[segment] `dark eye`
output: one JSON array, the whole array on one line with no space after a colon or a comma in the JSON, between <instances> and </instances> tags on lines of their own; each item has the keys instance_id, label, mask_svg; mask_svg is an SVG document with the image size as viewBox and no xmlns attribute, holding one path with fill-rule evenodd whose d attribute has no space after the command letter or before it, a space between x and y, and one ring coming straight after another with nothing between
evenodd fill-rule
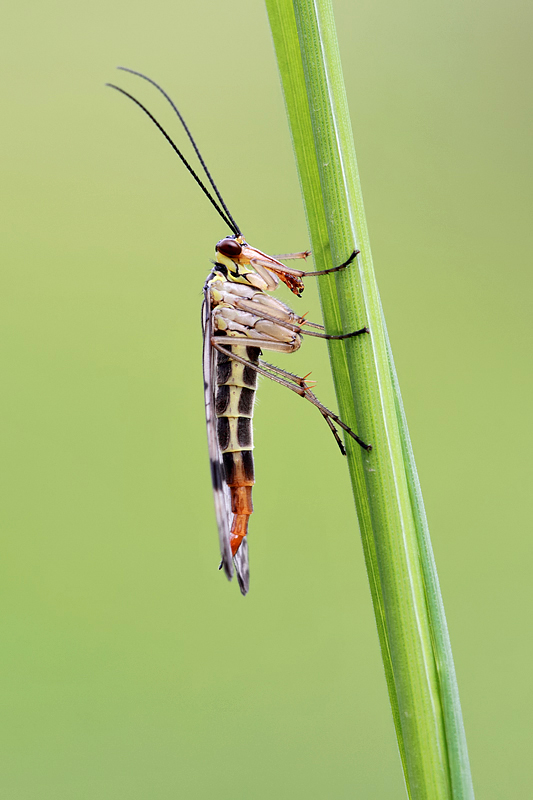
<instances>
[{"instance_id":1,"label":"dark eye","mask_svg":"<svg viewBox=\"0 0 533 800\"><path fill-rule=\"evenodd\" d=\"M216 250L228 257L232 258L240 255L242 251L241 245L234 239L229 238L225 238L217 243Z\"/></svg>"}]
</instances>

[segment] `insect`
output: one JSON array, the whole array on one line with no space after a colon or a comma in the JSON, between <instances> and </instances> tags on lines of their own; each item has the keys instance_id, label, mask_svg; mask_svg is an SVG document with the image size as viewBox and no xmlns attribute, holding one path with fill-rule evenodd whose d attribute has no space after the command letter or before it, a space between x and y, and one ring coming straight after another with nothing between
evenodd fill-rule
<instances>
[{"instance_id":1,"label":"insect","mask_svg":"<svg viewBox=\"0 0 533 800\"><path fill-rule=\"evenodd\" d=\"M258 376L263 375L291 390L316 406L328 425L342 453L346 454L337 426L342 429L367 451L373 449L335 414L319 402L306 378L286 371L261 359L263 351L291 353L299 349L303 335L340 340L370 333L366 328L339 335L325 334L323 326L308 321L271 294L282 280L297 297L302 295L305 277L325 275L345 269L354 261L359 251L354 251L341 265L320 271L306 272L285 266L281 261L306 259L310 251L271 256L249 245L226 205L180 112L166 92L152 79L131 69L118 67L145 80L160 91L176 113L189 139L212 190L207 188L165 130L143 104L123 89L113 84L107 84L135 102L160 130L231 232L216 244L213 265L205 283L202 311L203 340L203 368L207 433L216 518L218 527L221 555L221 567L230 581L235 571L242 594L249 590L249 571L247 535L249 518L253 511L252 494L254 479L252 420Z\"/></svg>"}]
</instances>

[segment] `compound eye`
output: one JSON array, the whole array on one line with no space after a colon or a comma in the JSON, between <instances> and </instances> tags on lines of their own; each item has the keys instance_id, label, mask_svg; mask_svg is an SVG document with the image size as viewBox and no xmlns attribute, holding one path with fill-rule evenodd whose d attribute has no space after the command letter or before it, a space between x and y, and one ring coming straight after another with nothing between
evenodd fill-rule
<instances>
[{"instance_id":1,"label":"compound eye","mask_svg":"<svg viewBox=\"0 0 533 800\"><path fill-rule=\"evenodd\" d=\"M242 251L241 245L234 239L229 238L225 238L217 243L216 248L217 251L230 258L236 257L240 255Z\"/></svg>"}]
</instances>

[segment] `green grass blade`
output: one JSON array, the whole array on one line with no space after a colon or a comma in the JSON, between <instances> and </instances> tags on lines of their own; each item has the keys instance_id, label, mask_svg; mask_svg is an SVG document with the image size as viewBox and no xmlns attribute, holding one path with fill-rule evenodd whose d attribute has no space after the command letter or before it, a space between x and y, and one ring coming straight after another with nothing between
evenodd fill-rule
<instances>
[{"instance_id":1,"label":"green grass blade","mask_svg":"<svg viewBox=\"0 0 533 800\"><path fill-rule=\"evenodd\" d=\"M411 798L474 798L451 650L417 475L373 269L332 11L329 0L266 0L300 177L316 268L321 270L343 262L356 246L361 252L353 269L319 279L321 302L328 333L346 332L368 325L372 335L329 344L330 357L341 417L375 448L367 454L348 438L348 459L389 694L408 791Z\"/></svg>"}]
</instances>

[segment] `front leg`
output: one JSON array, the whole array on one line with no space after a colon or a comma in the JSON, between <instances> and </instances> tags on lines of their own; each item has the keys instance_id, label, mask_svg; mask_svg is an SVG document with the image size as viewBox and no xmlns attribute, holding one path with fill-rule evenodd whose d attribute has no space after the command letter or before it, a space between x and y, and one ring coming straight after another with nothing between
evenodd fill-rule
<instances>
[{"instance_id":1,"label":"front leg","mask_svg":"<svg viewBox=\"0 0 533 800\"><path fill-rule=\"evenodd\" d=\"M338 266L324 270L311 272L307 272L295 270L295 271L300 277L317 276L328 274L340 271L348 267L360 252L356 248L345 262ZM285 254L278 254L273 256L275 259L283 261L287 260L306 259L312 252L308 250L300 252Z\"/></svg>"},{"instance_id":2,"label":"front leg","mask_svg":"<svg viewBox=\"0 0 533 800\"><path fill-rule=\"evenodd\" d=\"M356 249L352 253L347 260L340 265L339 266L324 270L312 272L302 272L301 277L318 276L334 273L342 270L348 267L354 260L360 251Z\"/></svg>"},{"instance_id":3,"label":"front leg","mask_svg":"<svg viewBox=\"0 0 533 800\"><path fill-rule=\"evenodd\" d=\"M262 264L277 275L288 287L292 292L298 296L302 295L304 288L303 279L307 277L325 275L341 271L347 268L354 260L360 251L355 249L347 260L338 266L324 270L308 272L277 264L267 264L258 259L257 263ZM303 254L288 254L284 256L279 256L276 258L288 258L307 257ZM250 263L257 268L253 259Z\"/></svg>"},{"instance_id":4,"label":"front leg","mask_svg":"<svg viewBox=\"0 0 533 800\"><path fill-rule=\"evenodd\" d=\"M271 257L275 258L275 259L283 261L288 260L305 259L311 254L310 250L303 251L294 253L282 254L278 254Z\"/></svg>"}]
</instances>

